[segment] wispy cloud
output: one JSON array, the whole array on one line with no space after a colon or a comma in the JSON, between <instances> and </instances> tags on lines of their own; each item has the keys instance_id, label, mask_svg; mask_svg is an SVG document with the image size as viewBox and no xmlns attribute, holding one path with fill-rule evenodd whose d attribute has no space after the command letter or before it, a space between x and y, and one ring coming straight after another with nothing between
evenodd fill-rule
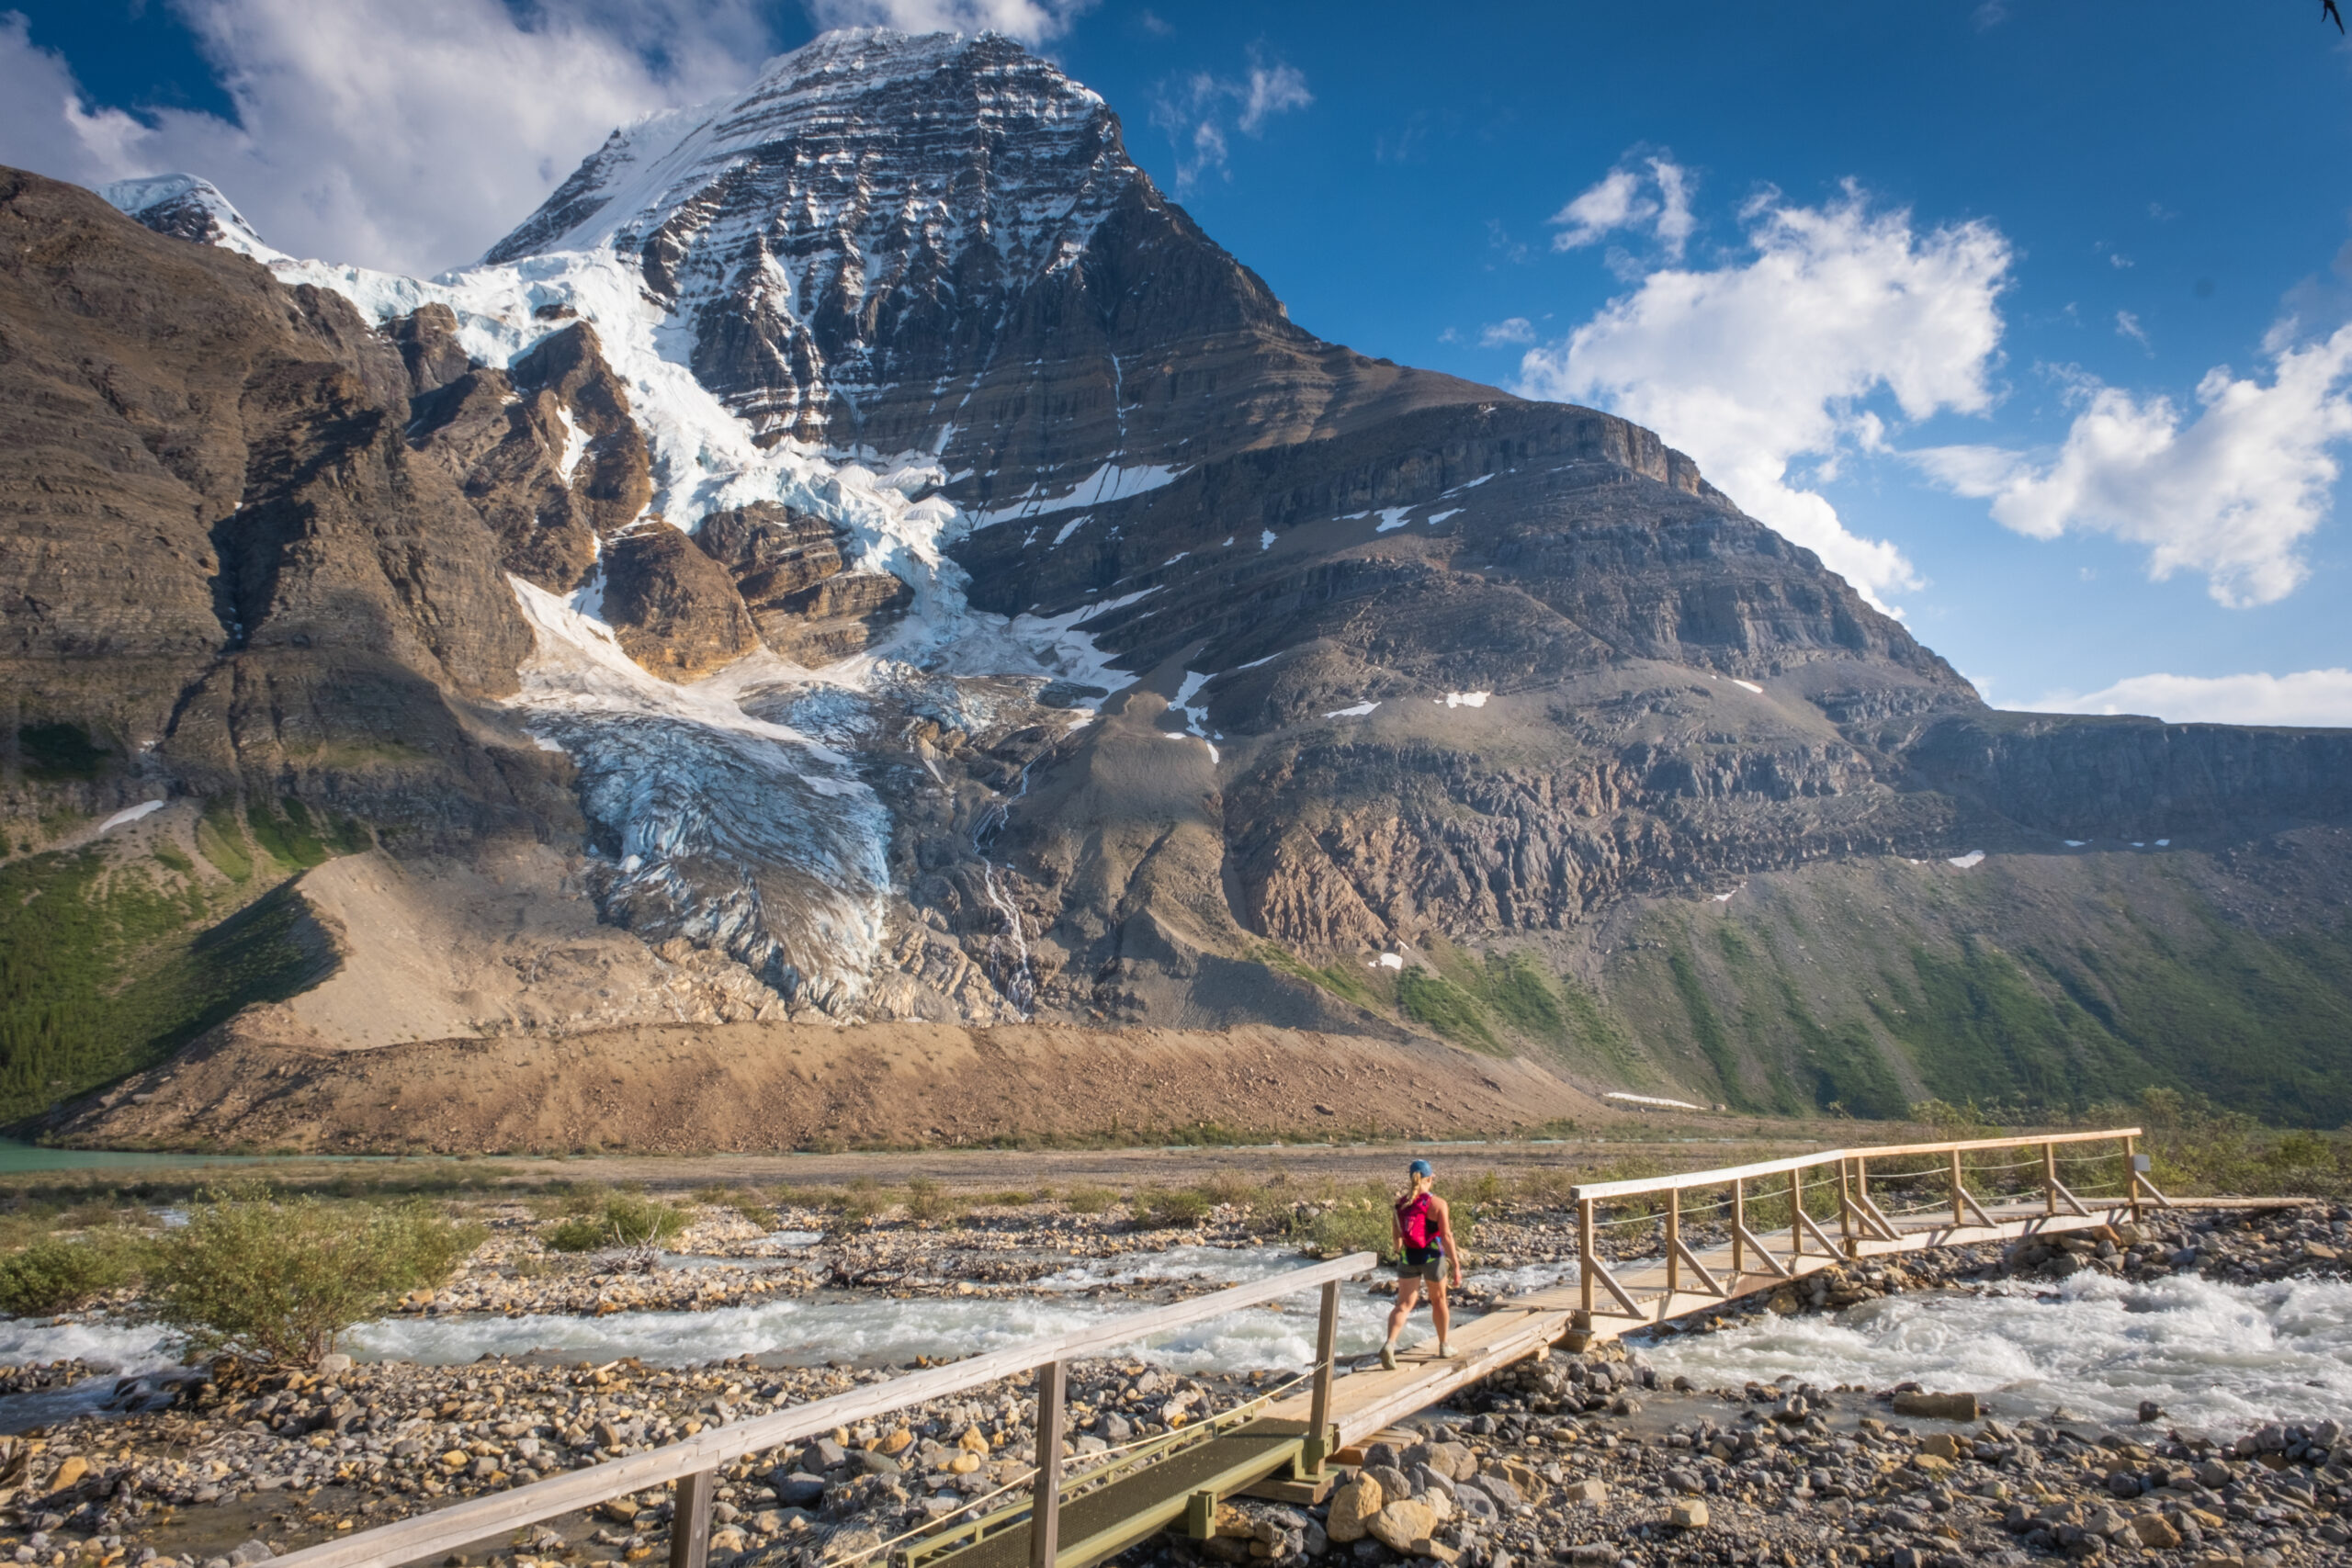
<instances>
[{"instance_id":1,"label":"wispy cloud","mask_svg":"<svg viewBox=\"0 0 2352 1568\"><path fill-rule=\"evenodd\" d=\"M2290 593L2309 574L2301 545L2324 521L2340 468L2335 450L2352 436L2352 325L2319 342L2293 344L2280 328L2272 336L2268 381L2238 377L2226 366L2210 369L2197 385L2194 414L2162 394L2146 399L2079 377L2069 392L2079 410L2054 457L1986 446L1930 447L1912 456L1960 495L1991 499L1995 520L2021 534L2048 540L2071 531L2104 533L2147 548L2149 576L2160 581L2184 570L2201 574L2216 602L2236 609L2273 603Z\"/></svg>"},{"instance_id":2,"label":"wispy cloud","mask_svg":"<svg viewBox=\"0 0 2352 1568\"><path fill-rule=\"evenodd\" d=\"M2267 671L2210 678L2158 673L2126 678L2100 690L2080 695L2053 694L2025 705L2030 711L2147 715L2175 723L2205 722L2303 727L2352 727L2352 670L2338 667L2273 675Z\"/></svg>"},{"instance_id":3,"label":"wispy cloud","mask_svg":"<svg viewBox=\"0 0 2352 1568\"><path fill-rule=\"evenodd\" d=\"M1253 46L1245 73L1231 78L1203 71L1161 84L1151 110L1151 122L1169 135L1178 153L1176 186L1181 193L1209 175L1230 179L1231 131L1258 138L1272 118L1309 107L1314 101L1304 73L1283 61L1268 60Z\"/></svg>"},{"instance_id":4,"label":"wispy cloud","mask_svg":"<svg viewBox=\"0 0 2352 1568\"><path fill-rule=\"evenodd\" d=\"M2116 314L2116 330L2119 334L2137 343L2153 354L2153 341L2137 316L2132 311L2119 310Z\"/></svg>"},{"instance_id":5,"label":"wispy cloud","mask_svg":"<svg viewBox=\"0 0 2352 1568\"><path fill-rule=\"evenodd\" d=\"M821 28L879 24L910 32L952 31L965 32L997 31L1033 44L1063 35L1081 13L1092 8L1098 0L808 0L808 11ZM1142 22L1148 28L1166 26L1147 10Z\"/></svg>"},{"instance_id":6,"label":"wispy cloud","mask_svg":"<svg viewBox=\"0 0 2352 1568\"><path fill-rule=\"evenodd\" d=\"M1697 459L1711 479L1758 518L1819 556L1877 604L1920 581L1913 566L1893 544L1851 534L1826 497L1791 479L1801 459L1824 478L1847 450L1885 450L1886 423L1864 400L1883 394L1907 421L1946 411L1983 412L1994 400L1989 379L2004 329L1996 301L2008 282L2012 249L1996 229L1975 221L1921 231L1905 210L1879 211L1850 184L1839 198L1815 209L1765 197L1746 209L1747 253L1712 269L1657 268L1563 341L1532 349L1522 360L1519 389L1529 396L1595 401L1648 426Z\"/></svg>"},{"instance_id":7,"label":"wispy cloud","mask_svg":"<svg viewBox=\"0 0 2352 1568\"><path fill-rule=\"evenodd\" d=\"M1679 261L1695 225L1690 204L1694 179L1667 153L1637 158L1633 155L1566 204L1548 222L1559 230L1552 241L1555 250L1568 251L1596 244L1623 231L1647 235L1657 241L1669 260Z\"/></svg>"},{"instance_id":8,"label":"wispy cloud","mask_svg":"<svg viewBox=\"0 0 2352 1568\"><path fill-rule=\"evenodd\" d=\"M1512 317L1485 326L1480 334L1480 345L1485 347L1532 343L1536 335L1532 322L1525 317Z\"/></svg>"}]
</instances>

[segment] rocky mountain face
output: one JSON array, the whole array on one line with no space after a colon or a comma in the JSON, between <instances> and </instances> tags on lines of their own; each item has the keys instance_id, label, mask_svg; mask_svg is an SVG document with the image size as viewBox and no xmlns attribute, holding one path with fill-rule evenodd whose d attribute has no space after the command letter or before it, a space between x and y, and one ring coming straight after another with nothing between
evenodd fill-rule
<instances>
[{"instance_id":1,"label":"rocky mountain face","mask_svg":"<svg viewBox=\"0 0 2352 1568\"><path fill-rule=\"evenodd\" d=\"M16 709L0 783L10 874L106 906L144 887L187 912L119 951L119 976L207 974L202 935L285 877L283 940L335 958L236 970L307 977L76 1026L72 1084L103 1081L265 995L267 1039L312 1048L684 1021L867 1021L1292 1029L1525 1055L1590 1089L1635 1087L1745 1108L1890 1110L1980 1075L1987 1092L2077 1102L2120 1081L2119 1059L2193 1088L2192 1056L2163 1044L2149 988L2216 930L2291 957L2317 1002L2278 1028L2315 1042L2352 994L2333 880L2272 886L2241 852L2352 818L2352 735L1993 713L1946 663L1637 425L1363 357L1313 337L1134 165L1102 100L1007 40L837 33L773 63L740 99L619 130L483 262L436 279L397 278L275 253L201 180L174 175L90 193L9 173L0 197L0 649ZM1872 877L1970 879L1903 930L1848 942L1860 981L1815 986L1809 903ZM1917 1026L1997 979L2066 1012L2040 1067L2037 1013L2005 1015L2007 1047ZM54 999L18 986L0 1056L55 1057ZM2158 947L2062 908L2113 908L2116 886L2164 914ZM1792 923L1724 945L1766 887ZM2116 944L2164 953L2122 977L2080 956Z\"/></svg>"},{"instance_id":2,"label":"rocky mountain face","mask_svg":"<svg viewBox=\"0 0 2352 1568\"><path fill-rule=\"evenodd\" d=\"M783 61L735 103L660 117L614 134L532 217L486 254L492 265L601 246L621 256L691 338L694 376L766 441L792 437L839 449L931 453L947 471L946 494L978 511L1064 492L1088 476L1143 469L1367 426L1411 408L1483 393L1453 378L1367 359L1295 328L1274 296L1162 196L1125 152L1117 118L1103 100L1008 39L831 34Z\"/></svg>"}]
</instances>

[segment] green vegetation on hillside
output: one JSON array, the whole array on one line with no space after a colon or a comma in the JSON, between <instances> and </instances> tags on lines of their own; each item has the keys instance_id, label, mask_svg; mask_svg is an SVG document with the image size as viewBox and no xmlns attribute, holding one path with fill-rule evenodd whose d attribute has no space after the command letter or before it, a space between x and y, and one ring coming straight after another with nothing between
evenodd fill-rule
<instances>
[{"instance_id":1,"label":"green vegetation on hillside","mask_svg":"<svg viewBox=\"0 0 2352 1568\"><path fill-rule=\"evenodd\" d=\"M165 844L151 862L111 864L100 847L41 854L0 866L0 1122L20 1121L78 1093L153 1065L189 1039L253 1002L285 999L316 981L322 958L296 938L300 906L283 885L220 919L234 895L208 893L188 856ZM249 880L254 862L217 829L218 816L208 815L198 843L216 866L241 865Z\"/></svg>"},{"instance_id":2,"label":"green vegetation on hillside","mask_svg":"<svg viewBox=\"0 0 2352 1568\"><path fill-rule=\"evenodd\" d=\"M1712 1068L1724 1101L1735 1111L1747 1111L1758 1109L1746 1089L1740 1068L1730 1040L1713 1009L1698 975L1690 953L1679 944L1668 953L1668 964L1674 991L1687 1016L1691 1036Z\"/></svg>"},{"instance_id":3,"label":"green vegetation on hillside","mask_svg":"<svg viewBox=\"0 0 2352 1568\"><path fill-rule=\"evenodd\" d=\"M2276 936L2219 913L2186 868L2138 860L2067 870L2027 863L2011 874L1986 868L1964 879L1884 863L1828 867L1754 889L1732 910L1685 904L1657 905L1608 970L1610 1001L1633 1032L1636 1051L1694 1098L1715 1098L1738 1110L1783 1114L1822 1111L1875 1119L1902 1118L1915 1100L1999 1107L2009 1120L2077 1117L2095 1106L2127 1103L2151 1087L2189 1093L2276 1126L2338 1127L2352 1122L2352 927L2313 925Z\"/></svg>"}]
</instances>

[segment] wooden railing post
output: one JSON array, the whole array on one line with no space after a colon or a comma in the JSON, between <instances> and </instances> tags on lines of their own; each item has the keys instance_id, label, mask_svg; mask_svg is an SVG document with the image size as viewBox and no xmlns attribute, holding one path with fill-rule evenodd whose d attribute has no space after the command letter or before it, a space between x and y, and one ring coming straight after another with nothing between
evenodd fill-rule
<instances>
[{"instance_id":1,"label":"wooden railing post","mask_svg":"<svg viewBox=\"0 0 2352 1568\"><path fill-rule=\"evenodd\" d=\"M1955 1227L1962 1225L1965 1221L1962 1195L1963 1186L1962 1157L1960 1150L1956 1148L1950 1151L1949 1165L1951 1209Z\"/></svg>"},{"instance_id":2,"label":"wooden railing post","mask_svg":"<svg viewBox=\"0 0 2352 1568\"><path fill-rule=\"evenodd\" d=\"M1801 1168L1792 1168L1788 1172L1790 1200L1792 1206L1791 1231L1792 1258L1802 1258L1804 1254L1803 1207L1803 1172Z\"/></svg>"},{"instance_id":3,"label":"wooden railing post","mask_svg":"<svg viewBox=\"0 0 2352 1568\"><path fill-rule=\"evenodd\" d=\"M1589 1315L1595 1307L1595 1219L1593 1200L1583 1200L1578 1204L1578 1243L1581 1310Z\"/></svg>"},{"instance_id":4,"label":"wooden railing post","mask_svg":"<svg viewBox=\"0 0 2352 1568\"><path fill-rule=\"evenodd\" d=\"M1735 1179L1732 1185L1731 1207L1733 1226L1731 1242L1732 1271L1735 1282L1744 1272L1744 1249L1743 1243L1746 1233L1744 1201L1744 1179Z\"/></svg>"},{"instance_id":5,"label":"wooden railing post","mask_svg":"<svg viewBox=\"0 0 2352 1568\"><path fill-rule=\"evenodd\" d=\"M1840 1236L1845 1255L1849 1260L1858 1255L1851 1165L1857 1163L1842 1157L1838 1162Z\"/></svg>"},{"instance_id":6,"label":"wooden railing post","mask_svg":"<svg viewBox=\"0 0 2352 1568\"><path fill-rule=\"evenodd\" d=\"M2141 1185L2136 1160L2136 1138L2128 1135L2123 1138L2123 1159L2128 1197L2133 1221L2136 1224L2143 1216Z\"/></svg>"},{"instance_id":7,"label":"wooden railing post","mask_svg":"<svg viewBox=\"0 0 2352 1568\"><path fill-rule=\"evenodd\" d=\"M717 1476L716 1471L700 1471L682 1477L673 1486L670 1568L706 1568L708 1553L711 1509Z\"/></svg>"},{"instance_id":8,"label":"wooden railing post","mask_svg":"<svg viewBox=\"0 0 2352 1568\"><path fill-rule=\"evenodd\" d=\"M1672 1299L1679 1288L1680 1275L1679 1188L1668 1188L1668 1205L1666 1217L1666 1295L1661 1303L1661 1321L1671 1307Z\"/></svg>"},{"instance_id":9,"label":"wooden railing post","mask_svg":"<svg viewBox=\"0 0 2352 1568\"><path fill-rule=\"evenodd\" d=\"M1029 1568L1055 1568L1058 1551L1058 1507L1062 1472L1062 1448L1066 1409L1066 1363L1057 1359L1037 1368L1036 1473L1032 1484Z\"/></svg>"},{"instance_id":10,"label":"wooden railing post","mask_svg":"<svg viewBox=\"0 0 2352 1568\"><path fill-rule=\"evenodd\" d=\"M1330 1280L1322 1287L1311 1403L1310 1429L1304 1459L1308 1475L1320 1475L1327 1457L1340 1303L1340 1284Z\"/></svg>"},{"instance_id":11,"label":"wooden railing post","mask_svg":"<svg viewBox=\"0 0 2352 1568\"><path fill-rule=\"evenodd\" d=\"M2054 1142L2045 1142L2041 1145L2045 1191L2045 1213L2054 1217L2058 1211L2058 1184Z\"/></svg>"}]
</instances>

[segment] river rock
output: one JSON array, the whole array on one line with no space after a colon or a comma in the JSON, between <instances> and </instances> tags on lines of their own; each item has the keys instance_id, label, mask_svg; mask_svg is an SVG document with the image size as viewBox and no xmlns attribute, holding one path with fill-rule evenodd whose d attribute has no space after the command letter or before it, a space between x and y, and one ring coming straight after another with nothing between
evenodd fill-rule
<instances>
[{"instance_id":1,"label":"river rock","mask_svg":"<svg viewBox=\"0 0 2352 1568\"><path fill-rule=\"evenodd\" d=\"M1895 1394L1893 1404L1894 1414L1915 1418L1948 1420L1957 1422L1973 1422L1982 1418L1982 1405L1978 1395L1972 1393L1946 1393L1910 1391Z\"/></svg>"},{"instance_id":2,"label":"river rock","mask_svg":"<svg viewBox=\"0 0 2352 1568\"><path fill-rule=\"evenodd\" d=\"M1430 1505L1418 1500L1408 1498L1386 1503L1368 1522L1367 1530L1372 1537L1400 1554L1412 1555L1416 1542L1426 1540L1436 1523L1436 1517Z\"/></svg>"},{"instance_id":3,"label":"river rock","mask_svg":"<svg viewBox=\"0 0 2352 1568\"><path fill-rule=\"evenodd\" d=\"M1478 1461L1471 1450L1464 1444L1449 1441L1432 1445L1427 1461L1432 1471L1455 1481L1467 1480L1478 1471Z\"/></svg>"},{"instance_id":4,"label":"river rock","mask_svg":"<svg viewBox=\"0 0 2352 1568\"><path fill-rule=\"evenodd\" d=\"M1331 1498L1325 1528L1330 1540L1343 1544L1362 1540L1369 1532L1371 1519L1380 1512L1385 1501L1379 1482L1361 1473L1357 1479L1337 1489Z\"/></svg>"},{"instance_id":5,"label":"river rock","mask_svg":"<svg viewBox=\"0 0 2352 1568\"><path fill-rule=\"evenodd\" d=\"M1694 1498L1673 1505L1669 1510L1668 1523L1674 1528L1685 1529L1700 1529L1707 1528L1710 1522L1708 1504L1702 1499Z\"/></svg>"}]
</instances>

